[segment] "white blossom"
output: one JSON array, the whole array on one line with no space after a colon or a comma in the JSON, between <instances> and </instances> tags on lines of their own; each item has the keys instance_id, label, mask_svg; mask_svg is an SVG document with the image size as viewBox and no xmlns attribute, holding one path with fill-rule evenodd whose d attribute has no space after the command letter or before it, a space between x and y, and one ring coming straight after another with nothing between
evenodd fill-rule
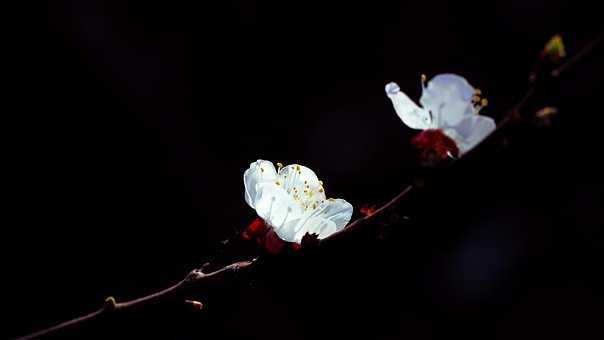
<instances>
[{"instance_id":1,"label":"white blossom","mask_svg":"<svg viewBox=\"0 0 604 340\"><path fill-rule=\"evenodd\" d=\"M495 122L489 117L479 115L480 110L486 105L486 99L480 99L481 92L470 85L466 79L454 74L440 74L431 79L426 86L422 80L422 93L419 106L408 97L405 93L401 92L399 86L395 83L386 84L385 91L392 102L396 112L403 122L410 128L423 130L434 129L440 129L447 136L455 141L461 154L470 150L490 134L496 127Z\"/></svg>"},{"instance_id":2,"label":"white blossom","mask_svg":"<svg viewBox=\"0 0 604 340\"><path fill-rule=\"evenodd\" d=\"M353 210L353 206L343 199L327 199L323 185L312 170L302 165L294 164L283 167L278 163L278 170L271 161L259 160L250 164L249 168L244 172L245 198L246 202L251 206L264 221L284 241L300 243L305 233L318 234L318 238L322 239L345 227L350 220Z\"/></svg>"}]
</instances>

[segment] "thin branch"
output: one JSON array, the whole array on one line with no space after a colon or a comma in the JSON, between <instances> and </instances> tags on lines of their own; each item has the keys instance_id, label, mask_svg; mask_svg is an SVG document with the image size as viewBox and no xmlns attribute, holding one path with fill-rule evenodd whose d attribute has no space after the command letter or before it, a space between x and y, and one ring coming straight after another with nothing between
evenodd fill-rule
<instances>
[{"instance_id":1,"label":"thin branch","mask_svg":"<svg viewBox=\"0 0 604 340\"><path fill-rule=\"evenodd\" d=\"M554 70L549 74L553 77L559 77L563 73L576 64L580 61L592 51L596 46L604 41L604 32L603 32L589 43L582 48L582 50L575 54L570 58L563 64Z\"/></svg>"},{"instance_id":2,"label":"thin branch","mask_svg":"<svg viewBox=\"0 0 604 340\"><path fill-rule=\"evenodd\" d=\"M391 208L395 206L401 202L405 197L413 191L414 187L413 185L408 185L407 187L387 203L379 208L372 214L358 219L350 223L345 228L338 231L334 233L322 240L322 243L332 241L340 237L345 234L349 233L357 229L368 222L377 218L387 212Z\"/></svg>"},{"instance_id":3,"label":"thin branch","mask_svg":"<svg viewBox=\"0 0 604 340\"><path fill-rule=\"evenodd\" d=\"M144 306L149 304L172 299L179 296L186 290L197 286L213 279L221 279L231 273L235 273L252 268L251 265L256 261L244 261L234 263L210 273L204 273L197 269L192 271L181 281L165 289L137 299L118 303L114 298L110 297L106 299L104 305L96 311L61 323L43 330L21 337L14 340L30 340L50 335L62 330L83 324L98 318L104 315L112 314L120 311L132 309Z\"/></svg>"},{"instance_id":4,"label":"thin branch","mask_svg":"<svg viewBox=\"0 0 604 340\"><path fill-rule=\"evenodd\" d=\"M244 261L231 264L213 272L205 274L200 270L194 270L189 273L186 278L172 286L158 292L133 300L118 303L112 298L107 299L103 307L96 311L73 319L43 330L24 336L14 340L28 340L50 335L65 329L86 323L107 314L143 306L152 303L176 298L186 290L197 286L211 279L223 279L229 273L233 273L251 269L256 261ZM360 218L349 224L343 229L322 240L322 245L325 241L329 241L339 238L343 235L358 229L388 212L392 208L401 203L416 187L409 184L406 188L388 202L375 211L372 215ZM553 78L557 78L591 52L596 46L604 40L604 34L602 34L548 75ZM535 82L531 82L531 86L521 98L507 113L500 121L495 131L498 131L521 115L521 111L528 101L533 97L536 92ZM455 164L478 148L478 146L455 161L451 165ZM492 139L494 134L492 134L486 139Z\"/></svg>"}]
</instances>

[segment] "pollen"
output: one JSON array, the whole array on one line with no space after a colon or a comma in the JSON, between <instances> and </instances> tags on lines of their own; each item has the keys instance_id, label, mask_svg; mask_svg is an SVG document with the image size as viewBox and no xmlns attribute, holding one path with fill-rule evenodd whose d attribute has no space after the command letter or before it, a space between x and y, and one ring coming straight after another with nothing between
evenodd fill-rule
<instances>
[{"instance_id":1,"label":"pollen","mask_svg":"<svg viewBox=\"0 0 604 340\"><path fill-rule=\"evenodd\" d=\"M282 184L278 181L277 181L274 183L278 186L279 186Z\"/></svg>"}]
</instances>

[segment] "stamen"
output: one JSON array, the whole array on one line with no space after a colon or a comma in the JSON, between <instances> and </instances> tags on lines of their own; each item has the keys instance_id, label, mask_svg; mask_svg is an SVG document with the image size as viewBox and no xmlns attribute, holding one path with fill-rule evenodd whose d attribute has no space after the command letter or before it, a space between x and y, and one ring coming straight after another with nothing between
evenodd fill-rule
<instances>
[{"instance_id":1,"label":"stamen","mask_svg":"<svg viewBox=\"0 0 604 340\"><path fill-rule=\"evenodd\" d=\"M283 221L279 227L279 228L283 227L283 226L287 220L288 214L292 211L291 207L288 207L286 211L286 213L284 217Z\"/></svg>"}]
</instances>

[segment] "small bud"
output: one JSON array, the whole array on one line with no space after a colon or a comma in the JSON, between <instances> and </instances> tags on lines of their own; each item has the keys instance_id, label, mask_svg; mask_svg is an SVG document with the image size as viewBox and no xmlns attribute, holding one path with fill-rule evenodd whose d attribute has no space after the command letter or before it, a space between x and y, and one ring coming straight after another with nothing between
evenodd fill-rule
<instances>
[{"instance_id":1,"label":"small bud","mask_svg":"<svg viewBox=\"0 0 604 340\"><path fill-rule=\"evenodd\" d=\"M538 118L549 117L558 113L558 109L555 107L545 107L536 112L536 117Z\"/></svg>"},{"instance_id":2,"label":"small bud","mask_svg":"<svg viewBox=\"0 0 604 340\"><path fill-rule=\"evenodd\" d=\"M185 303L189 305L192 309L198 311L202 310L204 305L203 304L202 302L193 300L185 300Z\"/></svg>"},{"instance_id":3,"label":"small bud","mask_svg":"<svg viewBox=\"0 0 604 340\"><path fill-rule=\"evenodd\" d=\"M558 109L556 107L552 107L548 106L541 109L536 112L534 118L537 125L542 127L549 126L551 125L553 117L558 113Z\"/></svg>"},{"instance_id":4,"label":"small bud","mask_svg":"<svg viewBox=\"0 0 604 340\"><path fill-rule=\"evenodd\" d=\"M566 52L563 40L560 34L556 34L548 41L539 55L541 59L546 59L554 63L558 62L566 56Z\"/></svg>"},{"instance_id":5,"label":"small bud","mask_svg":"<svg viewBox=\"0 0 604 340\"><path fill-rule=\"evenodd\" d=\"M106 298L104 302L104 308L107 310L114 310L116 306L116 301L114 297L112 296L110 296Z\"/></svg>"},{"instance_id":6,"label":"small bud","mask_svg":"<svg viewBox=\"0 0 604 340\"><path fill-rule=\"evenodd\" d=\"M360 211L365 217L369 217L373 215L377 209L375 205L371 205L371 206L367 204L363 204L360 209Z\"/></svg>"}]
</instances>

